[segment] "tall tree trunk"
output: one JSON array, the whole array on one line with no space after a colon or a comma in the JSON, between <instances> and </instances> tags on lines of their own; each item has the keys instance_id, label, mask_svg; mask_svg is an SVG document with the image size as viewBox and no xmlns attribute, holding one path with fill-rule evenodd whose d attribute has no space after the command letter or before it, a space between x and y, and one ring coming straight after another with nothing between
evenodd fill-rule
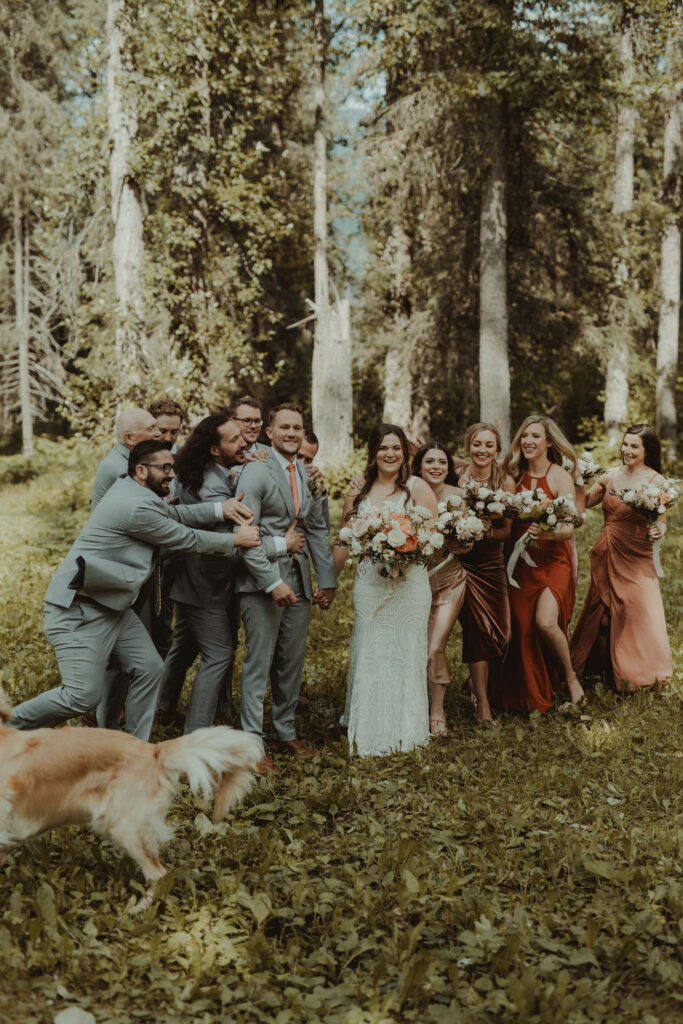
<instances>
[{"instance_id":1,"label":"tall tree trunk","mask_svg":"<svg viewBox=\"0 0 683 1024\"><path fill-rule=\"evenodd\" d=\"M627 295L629 280L628 251L628 231L624 223L620 255L615 266L615 286L616 297L613 309L606 369L605 386L604 421L608 445L618 447L628 416L629 380L629 359L631 328ZM630 102L629 96L635 76L635 26L631 17L624 15L620 33L621 82L624 98L618 112L616 134L615 173L612 208L614 216L623 220L632 207L634 188L634 156L636 113Z\"/></svg>"},{"instance_id":2,"label":"tall tree trunk","mask_svg":"<svg viewBox=\"0 0 683 1024\"><path fill-rule=\"evenodd\" d=\"M678 359L681 262L681 235L677 212L680 201L680 175L679 164L681 152L680 88L677 79L677 53L680 35L680 17L673 21L679 32L672 32L667 40L666 57L666 72L670 82L666 92L666 120L664 136L663 175L663 197L669 208L662 239L661 252L661 298L657 353L656 414L657 429L662 439L668 443L668 456L673 460L676 456L677 426L676 401L676 380Z\"/></svg>"},{"instance_id":3,"label":"tall tree trunk","mask_svg":"<svg viewBox=\"0 0 683 1024\"><path fill-rule=\"evenodd\" d=\"M117 372L122 376L115 384L121 395L137 393L142 398L145 340L145 314L142 290L143 260L143 214L141 190L132 173L131 164L132 145L137 135L137 107L131 79L128 47L131 30L127 0L107 0L107 39L108 45L107 92L108 124L111 150L110 163L111 208L113 226L113 261L117 304L116 337Z\"/></svg>"},{"instance_id":4,"label":"tall tree trunk","mask_svg":"<svg viewBox=\"0 0 683 1024\"><path fill-rule=\"evenodd\" d=\"M30 458L34 455L33 432L33 421L29 361L29 237L21 212L20 196L15 190L13 198L14 270L15 333L17 346L19 377L19 396L22 437L22 449L24 457Z\"/></svg>"},{"instance_id":5,"label":"tall tree trunk","mask_svg":"<svg viewBox=\"0 0 683 1024\"><path fill-rule=\"evenodd\" d=\"M510 442L510 374L508 350L507 281L506 152L506 137L503 102L492 98L483 102L486 125L486 149L490 160L482 191L480 226L480 299L479 368L480 418L495 425L499 428L505 450Z\"/></svg>"},{"instance_id":6,"label":"tall tree trunk","mask_svg":"<svg viewBox=\"0 0 683 1024\"><path fill-rule=\"evenodd\" d=\"M386 244L383 257L389 271L389 286L387 292L385 306L390 325L391 340L385 356L385 367L383 421L400 426L408 432L412 431L413 382L412 375L411 342L409 329L412 309L411 292L411 268L410 239L402 224L396 224Z\"/></svg>"},{"instance_id":7,"label":"tall tree trunk","mask_svg":"<svg viewBox=\"0 0 683 1024\"><path fill-rule=\"evenodd\" d=\"M313 427L320 444L320 461L324 464L333 465L351 455L353 449L352 436L352 401L350 315L347 301L337 299L333 310L330 304L330 291L327 256L327 141L325 131L325 71L327 48L324 0L315 0L314 31L316 51L314 96L315 112L314 151L314 251L315 327L312 366L312 409Z\"/></svg>"}]
</instances>

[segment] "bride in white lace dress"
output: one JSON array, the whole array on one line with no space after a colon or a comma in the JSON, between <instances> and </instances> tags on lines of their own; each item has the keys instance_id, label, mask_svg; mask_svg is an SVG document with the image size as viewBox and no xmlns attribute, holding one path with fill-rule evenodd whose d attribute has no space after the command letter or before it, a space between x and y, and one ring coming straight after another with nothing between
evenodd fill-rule
<instances>
[{"instance_id":1,"label":"bride in white lace dress","mask_svg":"<svg viewBox=\"0 0 683 1024\"><path fill-rule=\"evenodd\" d=\"M397 582L380 576L376 564L361 561L357 570L353 593L355 619L351 643L345 714L341 721L347 726L350 751L361 756L386 754L427 744L430 735L427 684L427 626L431 603L431 592L426 567L411 564L406 579ZM398 513L413 504L423 507L436 517L437 508L432 489L421 479L409 476L409 452L407 440L402 430L394 425L383 424L374 428L368 441L368 461L362 487L351 486L344 505L343 522L355 513L393 503ZM348 548L337 546L333 550L337 572L341 570L348 555Z\"/></svg>"}]
</instances>

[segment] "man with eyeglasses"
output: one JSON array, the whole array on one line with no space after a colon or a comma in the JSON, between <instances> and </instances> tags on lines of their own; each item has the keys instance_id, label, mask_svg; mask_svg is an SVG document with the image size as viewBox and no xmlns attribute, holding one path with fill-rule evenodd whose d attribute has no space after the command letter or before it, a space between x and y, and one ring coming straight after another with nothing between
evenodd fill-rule
<instances>
[{"instance_id":1,"label":"man with eyeglasses","mask_svg":"<svg viewBox=\"0 0 683 1024\"><path fill-rule=\"evenodd\" d=\"M260 406L256 399L250 396L244 396L232 401L227 411L227 416L238 423L244 440L247 446L245 450L243 462L238 466L233 467L233 478L237 479L247 463L256 459L263 461L267 460L270 449L267 445L260 443L258 439L263 422Z\"/></svg>"},{"instance_id":2,"label":"man with eyeglasses","mask_svg":"<svg viewBox=\"0 0 683 1024\"><path fill-rule=\"evenodd\" d=\"M50 583L44 600L44 631L55 649L63 684L15 707L10 724L22 730L54 725L95 708L104 695L106 668L112 655L131 678L126 715L126 732L148 741L164 666L145 627L131 607L153 570L159 551L193 552L231 557L236 549L260 546L258 527L240 524L231 534L192 529L179 522L174 509L165 502L174 476L174 459L166 442L151 440L136 445L130 452L127 476L113 484L95 509ZM224 517L234 514L234 506L227 501L220 504Z\"/></svg>"}]
</instances>

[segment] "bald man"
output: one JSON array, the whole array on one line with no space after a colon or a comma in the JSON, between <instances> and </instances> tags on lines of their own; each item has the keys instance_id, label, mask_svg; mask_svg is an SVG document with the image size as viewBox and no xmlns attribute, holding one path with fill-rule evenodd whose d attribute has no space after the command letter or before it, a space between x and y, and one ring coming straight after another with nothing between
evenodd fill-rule
<instances>
[{"instance_id":1,"label":"bald man","mask_svg":"<svg viewBox=\"0 0 683 1024\"><path fill-rule=\"evenodd\" d=\"M115 481L128 472L128 458L130 450L142 440L155 440L161 438L161 431L154 416L147 410L140 408L135 408L122 411L115 422L117 444L100 463L93 483L90 503L92 511Z\"/></svg>"}]
</instances>

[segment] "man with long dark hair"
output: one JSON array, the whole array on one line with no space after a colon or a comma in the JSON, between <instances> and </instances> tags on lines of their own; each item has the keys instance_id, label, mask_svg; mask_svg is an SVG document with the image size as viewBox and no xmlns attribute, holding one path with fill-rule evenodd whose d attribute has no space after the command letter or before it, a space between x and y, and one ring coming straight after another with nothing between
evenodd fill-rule
<instances>
[{"instance_id":1,"label":"man with long dark hair","mask_svg":"<svg viewBox=\"0 0 683 1024\"><path fill-rule=\"evenodd\" d=\"M201 664L196 676L184 729L186 733L213 723L217 705L222 712L230 699L225 686L230 683L239 620L231 622L230 610L236 561L204 555L190 555L180 559L173 570L170 595L175 604L175 623L173 644L165 662L161 696L158 711L162 723L174 715L186 673L197 655L201 653ZM230 518L215 528L225 531L253 520L252 512L241 500L242 495L235 496L234 468L242 464L247 446L238 423L225 413L209 415L197 425L176 457L177 495L180 508L201 502L226 501L231 509ZM289 535L267 539L267 553L273 557L285 555L290 548L301 548L304 539L292 530Z\"/></svg>"}]
</instances>

